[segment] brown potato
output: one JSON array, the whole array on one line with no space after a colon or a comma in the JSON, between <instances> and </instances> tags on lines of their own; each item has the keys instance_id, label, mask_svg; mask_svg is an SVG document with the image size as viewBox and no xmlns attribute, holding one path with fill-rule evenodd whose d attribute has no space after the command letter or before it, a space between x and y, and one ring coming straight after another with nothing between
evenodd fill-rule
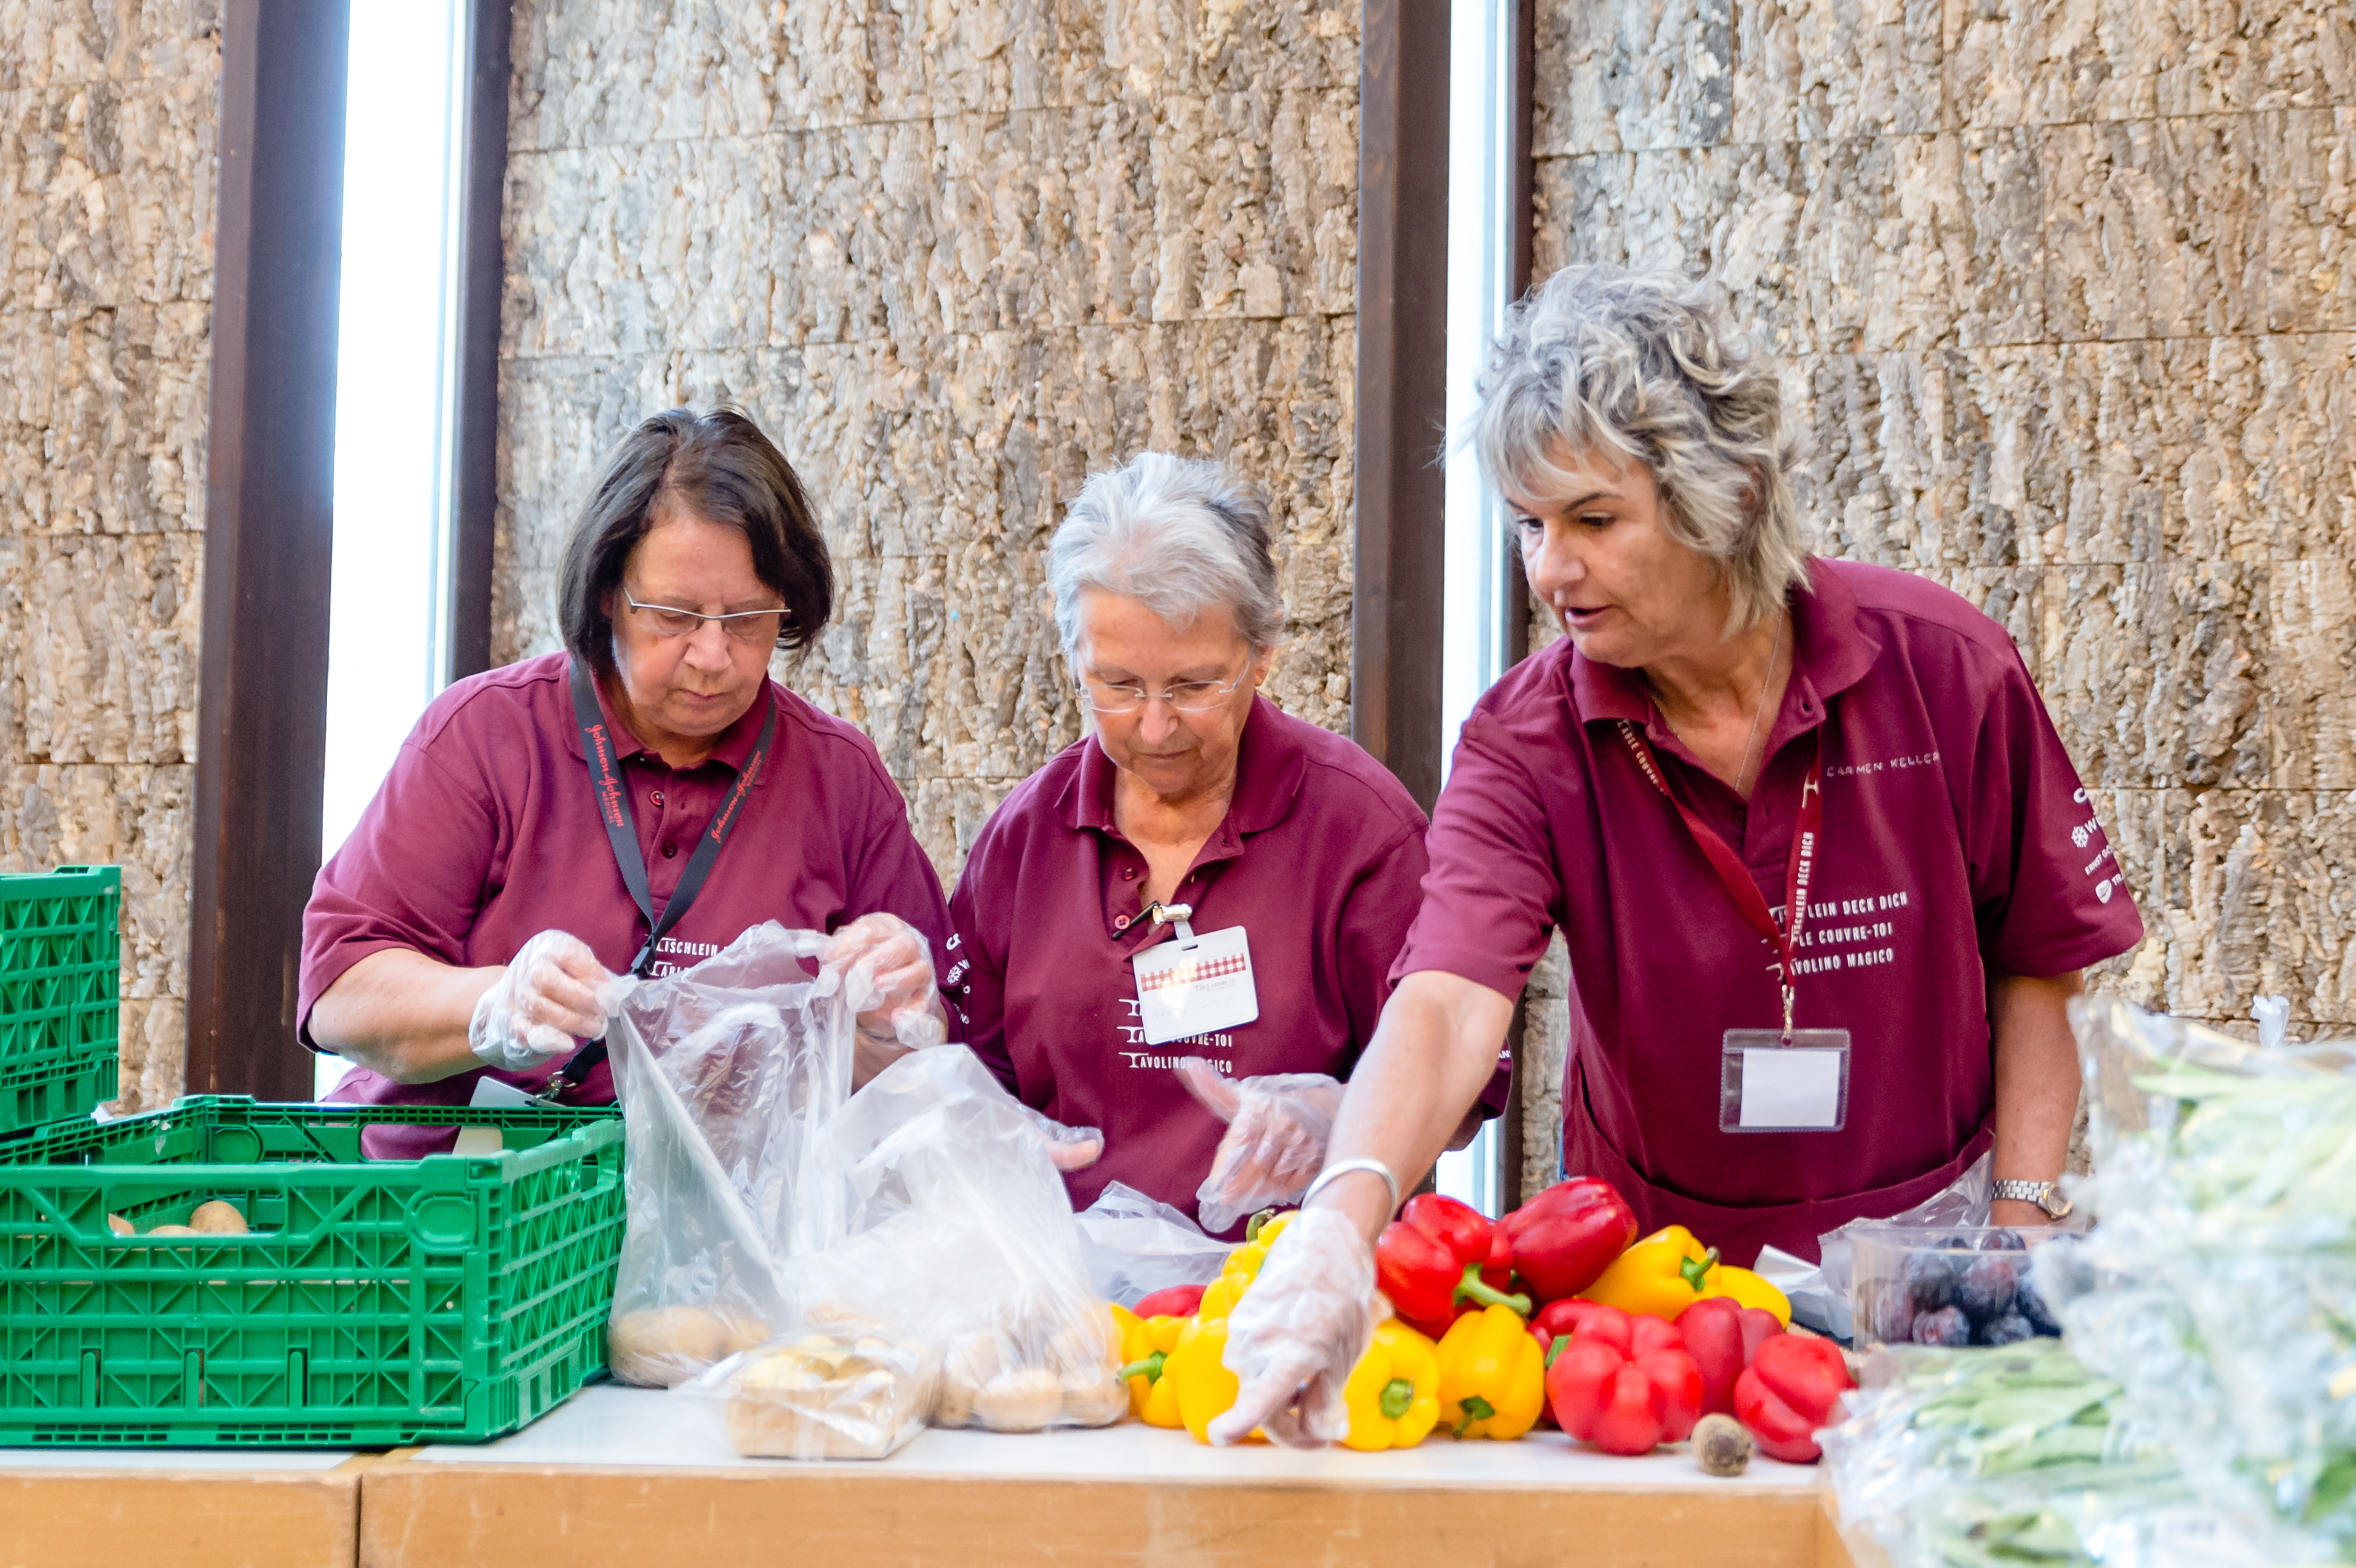
<instances>
[{"instance_id":1,"label":"brown potato","mask_svg":"<svg viewBox=\"0 0 2356 1568\"><path fill-rule=\"evenodd\" d=\"M230 1235L249 1233L249 1226L242 1212L226 1200L215 1200L199 1205L191 1215L188 1226L195 1231L203 1233Z\"/></svg>"}]
</instances>

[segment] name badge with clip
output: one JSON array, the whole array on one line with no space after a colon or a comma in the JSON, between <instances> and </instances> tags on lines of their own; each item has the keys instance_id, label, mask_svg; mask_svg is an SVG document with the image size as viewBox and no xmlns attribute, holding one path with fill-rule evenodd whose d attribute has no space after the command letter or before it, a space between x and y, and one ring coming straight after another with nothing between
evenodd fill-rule
<instances>
[{"instance_id":1,"label":"name badge with clip","mask_svg":"<svg viewBox=\"0 0 2356 1568\"><path fill-rule=\"evenodd\" d=\"M1230 1029L1256 1020L1258 1009L1246 930L1241 925L1198 934L1190 928L1191 905L1155 903L1150 912L1154 925L1174 924L1176 939L1151 945L1132 957L1144 1042L1158 1045Z\"/></svg>"}]
</instances>

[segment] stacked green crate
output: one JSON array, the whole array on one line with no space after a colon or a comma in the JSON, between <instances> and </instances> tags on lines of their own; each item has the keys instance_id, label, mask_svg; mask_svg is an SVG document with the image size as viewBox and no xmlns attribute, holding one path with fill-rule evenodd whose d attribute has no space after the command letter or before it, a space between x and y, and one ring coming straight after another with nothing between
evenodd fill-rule
<instances>
[{"instance_id":1,"label":"stacked green crate","mask_svg":"<svg viewBox=\"0 0 2356 1568\"><path fill-rule=\"evenodd\" d=\"M108 1123L63 1123L0 1144L0 1445L371 1445L485 1438L519 1429L605 1370L605 1332L626 1221L622 1180L623 1124L616 1109L491 1109L269 1104L229 1097L187 1097L169 1110ZM388 1162L363 1158L363 1128L431 1119L432 1125L497 1129L493 1151ZM182 1233L198 1207L219 1200L236 1207L251 1229L244 1235Z\"/></svg>"},{"instance_id":2,"label":"stacked green crate","mask_svg":"<svg viewBox=\"0 0 2356 1568\"><path fill-rule=\"evenodd\" d=\"M50 873L0 874L0 1136L65 1117L87 1115L96 1104L115 1095L118 1085L120 962L119 923L121 875L119 867L61 867Z\"/></svg>"}]
</instances>

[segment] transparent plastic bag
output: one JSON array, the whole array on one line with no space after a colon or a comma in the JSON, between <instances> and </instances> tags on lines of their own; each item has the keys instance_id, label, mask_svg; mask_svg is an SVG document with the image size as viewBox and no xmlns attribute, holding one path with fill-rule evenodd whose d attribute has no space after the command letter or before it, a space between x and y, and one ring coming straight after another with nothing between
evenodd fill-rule
<instances>
[{"instance_id":1,"label":"transparent plastic bag","mask_svg":"<svg viewBox=\"0 0 2356 1568\"><path fill-rule=\"evenodd\" d=\"M1105 1298L1129 1307L1158 1291L1178 1285L1211 1284L1218 1276L1233 1249L1230 1244L1209 1236L1181 1211L1116 1180L1108 1186L1090 1207L1077 1215L1091 1286Z\"/></svg>"},{"instance_id":2,"label":"transparent plastic bag","mask_svg":"<svg viewBox=\"0 0 2356 1568\"><path fill-rule=\"evenodd\" d=\"M1118 1376L1118 1344L1108 1307L1090 1287L1080 1234L1065 1187L1029 1115L963 1047L947 1047L901 1058L853 1095L819 1134L819 1156L844 1204L841 1238L830 1246L793 1258L789 1273L800 1323L866 1325L873 1335L937 1358L938 1375L930 1413L936 1424L1016 1431L1108 1424L1128 1412L1128 1391Z\"/></svg>"},{"instance_id":3,"label":"transparent plastic bag","mask_svg":"<svg viewBox=\"0 0 2356 1568\"><path fill-rule=\"evenodd\" d=\"M920 1343L887 1336L872 1319L840 1318L807 1325L755 1349L731 1356L677 1392L719 1405L725 1436L740 1455L802 1460L884 1458L920 1433L937 1399L937 1357Z\"/></svg>"},{"instance_id":4,"label":"transparent plastic bag","mask_svg":"<svg viewBox=\"0 0 2356 1568\"><path fill-rule=\"evenodd\" d=\"M628 1216L608 1333L609 1365L617 1379L647 1386L670 1386L772 1337L777 1326L796 1321L793 1294L783 1266L796 1254L821 1247L841 1234L843 1207L838 1186L819 1161L816 1132L848 1097L856 1002L819 964L830 939L766 923L695 967L634 986L611 1020L607 1038L615 1083L627 1128L625 1183Z\"/></svg>"},{"instance_id":5,"label":"transparent plastic bag","mask_svg":"<svg viewBox=\"0 0 2356 1568\"><path fill-rule=\"evenodd\" d=\"M2185 1476L2207 1504L2229 1515L2257 1515L2311 1556L2356 1554L2356 1047L2346 1041L2266 1046L2105 998L2072 1003L2088 1096L2094 1176L2069 1185L2099 1222L2069 1256L2038 1271L2076 1354L2119 1382L2139 1419L2167 1434Z\"/></svg>"}]
</instances>

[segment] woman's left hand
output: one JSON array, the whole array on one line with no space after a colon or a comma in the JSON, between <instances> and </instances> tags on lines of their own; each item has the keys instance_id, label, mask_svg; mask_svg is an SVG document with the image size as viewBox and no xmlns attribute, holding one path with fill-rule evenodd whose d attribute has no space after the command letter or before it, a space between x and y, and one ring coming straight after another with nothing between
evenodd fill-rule
<instances>
[{"instance_id":1,"label":"woman's left hand","mask_svg":"<svg viewBox=\"0 0 2356 1568\"><path fill-rule=\"evenodd\" d=\"M929 944L920 932L897 916L879 911L861 917L838 929L823 963L826 970L842 976L848 993L861 1008L857 1019L861 1057L881 1054L884 1062L903 1050L944 1044L947 1037L946 1017L938 996Z\"/></svg>"}]
</instances>

